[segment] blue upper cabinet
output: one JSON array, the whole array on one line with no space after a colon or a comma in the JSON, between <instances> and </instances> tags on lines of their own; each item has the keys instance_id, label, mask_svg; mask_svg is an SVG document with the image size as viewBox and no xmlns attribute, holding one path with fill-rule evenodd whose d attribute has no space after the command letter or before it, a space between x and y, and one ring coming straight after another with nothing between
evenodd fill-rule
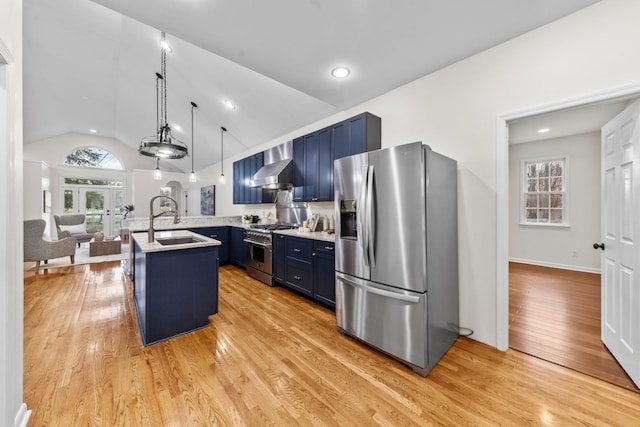
<instances>
[{"instance_id":1,"label":"blue upper cabinet","mask_svg":"<svg viewBox=\"0 0 640 427\"><path fill-rule=\"evenodd\" d=\"M249 161L250 165L250 170L247 179L250 180L255 174L263 165L263 153L261 152L251 156ZM262 188L250 188L250 192L249 203L257 204L262 202Z\"/></svg>"},{"instance_id":2,"label":"blue upper cabinet","mask_svg":"<svg viewBox=\"0 0 640 427\"><path fill-rule=\"evenodd\" d=\"M366 112L312 133L296 138L292 141L293 169L293 183L292 200L298 202L333 201L333 160L381 148L381 118ZM263 165L263 153L258 153L252 156L234 162L233 204L244 204L274 203L276 191L249 187L249 180Z\"/></svg>"},{"instance_id":3,"label":"blue upper cabinet","mask_svg":"<svg viewBox=\"0 0 640 427\"><path fill-rule=\"evenodd\" d=\"M293 140L294 183L293 196L293 201L328 201L333 200L333 147L330 128L326 128Z\"/></svg>"},{"instance_id":4,"label":"blue upper cabinet","mask_svg":"<svg viewBox=\"0 0 640 427\"><path fill-rule=\"evenodd\" d=\"M370 113L366 112L336 124L331 127L332 137L334 149L334 159L376 150L381 148L381 118Z\"/></svg>"},{"instance_id":5,"label":"blue upper cabinet","mask_svg":"<svg viewBox=\"0 0 640 427\"><path fill-rule=\"evenodd\" d=\"M333 200L333 146L330 128L325 128L310 135L311 137L305 140L305 201L328 201Z\"/></svg>"},{"instance_id":6,"label":"blue upper cabinet","mask_svg":"<svg viewBox=\"0 0 640 427\"><path fill-rule=\"evenodd\" d=\"M273 203L275 196L275 191L258 188L252 188L249 183L250 179L263 165L263 153L261 152L235 162L233 163L233 204L250 204Z\"/></svg>"},{"instance_id":7,"label":"blue upper cabinet","mask_svg":"<svg viewBox=\"0 0 640 427\"><path fill-rule=\"evenodd\" d=\"M333 176L334 145L331 135L331 130L329 127L318 132L319 138L318 167L317 190L316 197L318 201L330 201L334 199Z\"/></svg>"},{"instance_id":8,"label":"blue upper cabinet","mask_svg":"<svg viewBox=\"0 0 640 427\"><path fill-rule=\"evenodd\" d=\"M243 159L243 171L244 169L243 178L243 197L244 203L248 204L253 203L252 198L252 190L249 184L249 181L251 177L251 170L252 156Z\"/></svg>"},{"instance_id":9,"label":"blue upper cabinet","mask_svg":"<svg viewBox=\"0 0 640 427\"><path fill-rule=\"evenodd\" d=\"M292 150L293 160L293 191L292 197L293 201L304 201L305 171L305 141L304 136L293 140Z\"/></svg>"},{"instance_id":10,"label":"blue upper cabinet","mask_svg":"<svg viewBox=\"0 0 640 427\"><path fill-rule=\"evenodd\" d=\"M304 201L315 201L317 195L318 175L318 171L319 167L318 163L319 143L319 138L318 131L304 136L305 157L304 162Z\"/></svg>"},{"instance_id":11,"label":"blue upper cabinet","mask_svg":"<svg viewBox=\"0 0 640 427\"><path fill-rule=\"evenodd\" d=\"M233 162L233 167L233 203L236 204L240 204L244 203L244 194L242 189L243 167L243 160Z\"/></svg>"}]
</instances>

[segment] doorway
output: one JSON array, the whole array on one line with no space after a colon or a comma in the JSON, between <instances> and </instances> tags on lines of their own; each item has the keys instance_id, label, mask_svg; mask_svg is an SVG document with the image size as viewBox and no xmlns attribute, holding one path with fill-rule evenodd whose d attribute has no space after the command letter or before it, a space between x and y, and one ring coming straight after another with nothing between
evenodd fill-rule
<instances>
[{"instance_id":1,"label":"doorway","mask_svg":"<svg viewBox=\"0 0 640 427\"><path fill-rule=\"evenodd\" d=\"M505 350L509 347L509 323L510 319L509 300L510 278L509 274L510 246L510 235L509 220L513 215L513 208L509 209L512 202L513 192L509 195L510 173L509 156L511 152L510 142L513 130L508 125L526 122L537 123L541 117L547 119L552 119L568 112L584 112L583 117L578 121L583 125L592 119L588 112L591 107L598 107L616 102L621 102L621 108L627 105L631 99L638 96L640 88L634 87L593 97L576 100L570 103L554 105L536 110L515 114L510 117L503 117L498 119L499 141L498 145L500 155L498 161L499 174L498 221L498 342L498 348ZM609 116L596 123L593 129L582 129L581 132L593 132L597 129L599 140L599 128L617 114L614 110ZM555 270L560 274L555 274L553 269L547 269L546 274L550 273L553 281L565 273L561 270ZM560 123L551 121L556 127ZM556 359L550 361L560 364ZM596 206L596 210L600 211L600 206ZM538 264L545 266L544 262ZM583 251L588 249L583 246Z\"/></svg>"},{"instance_id":2,"label":"doorway","mask_svg":"<svg viewBox=\"0 0 640 427\"><path fill-rule=\"evenodd\" d=\"M63 196L63 214L80 213L85 215L87 229L104 232L106 236L120 234L124 212L124 206L125 194L123 181L109 181L93 183L89 180L65 179L61 189Z\"/></svg>"}]
</instances>

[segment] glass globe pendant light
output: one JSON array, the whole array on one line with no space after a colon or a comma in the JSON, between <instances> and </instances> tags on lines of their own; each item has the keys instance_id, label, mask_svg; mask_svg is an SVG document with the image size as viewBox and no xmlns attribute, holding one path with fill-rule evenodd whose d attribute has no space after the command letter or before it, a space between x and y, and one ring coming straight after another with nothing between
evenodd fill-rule
<instances>
[{"instance_id":1,"label":"glass globe pendant light","mask_svg":"<svg viewBox=\"0 0 640 427\"><path fill-rule=\"evenodd\" d=\"M157 163L155 171L154 169L153 178L155 180L160 180L162 179L162 175L159 166L159 158L156 159Z\"/></svg>"}]
</instances>

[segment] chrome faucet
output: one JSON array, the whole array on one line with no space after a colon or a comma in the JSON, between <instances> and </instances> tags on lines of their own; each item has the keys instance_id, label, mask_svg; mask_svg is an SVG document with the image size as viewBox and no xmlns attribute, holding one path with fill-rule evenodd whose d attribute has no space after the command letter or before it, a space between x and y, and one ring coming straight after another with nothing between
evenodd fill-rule
<instances>
[{"instance_id":1,"label":"chrome faucet","mask_svg":"<svg viewBox=\"0 0 640 427\"><path fill-rule=\"evenodd\" d=\"M148 243L153 243L155 240L154 219L160 216L167 214L174 214L174 225L180 222L179 210L178 205L176 200L168 196L160 195L152 198L150 202L150 213L149 220L148 239ZM153 202L159 198L165 198L170 200L175 206L174 210L166 211L162 212L158 214L154 215L153 206Z\"/></svg>"}]
</instances>

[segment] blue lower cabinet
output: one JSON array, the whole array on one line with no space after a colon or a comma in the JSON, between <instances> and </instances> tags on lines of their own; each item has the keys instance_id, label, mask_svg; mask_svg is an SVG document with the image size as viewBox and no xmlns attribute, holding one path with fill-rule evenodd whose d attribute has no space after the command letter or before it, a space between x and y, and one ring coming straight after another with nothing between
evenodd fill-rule
<instances>
[{"instance_id":1,"label":"blue lower cabinet","mask_svg":"<svg viewBox=\"0 0 640 427\"><path fill-rule=\"evenodd\" d=\"M313 259L313 240L302 238L287 236L285 244L285 251L287 260L292 259L302 261L310 264Z\"/></svg>"},{"instance_id":2,"label":"blue lower cabinet","mask_svg":"<svg viewBox=\"0 0 640 427\"><path fill-rule=\"evenodd\" d=\"M208 316L218 313L218 246L143 253L136 242L134 253L135 282L134 297L143 344L150 345L209 325Z\"/></svg>"},{"instance_id":3,"label":"blue lower cabinet","mask_svg":"<svg viewBox=\"0 0 640 427\"><path fill-rule=\"evenodd\" d=\"M311 298L331 308L335 308L335 257L334 250L335 246L333 242L316 241L311 239L275 234L274 267L274 281Z\"/></svg>"},{"instance_id":4,"label":"blue lower cabinet","mask_svg":"<svg viewBox=\"0 0 640 427\"><path fill-rule=\"evenodd\" d=\"M288 259L286 265L286 276L285 285L296 290L297 291L311 297L313 296L313 272L311 264L295 260Z\"/></svg>"},{"instance_id":5,"label":"blue lower cabinet","mask_svg":"<svg viewBox=\"0 0 640 427\"><path fill-rule=\"evenodd\" d=\"M206 227L189 229L189 231L220 241L223 244L217 248L219 248L219 263L226 263L230 261L230 248L231 244L229 236L229 231L230 227L226 226L219 227Z\"/></svg>"},{"instance_id":6,"label":"blue lower cabinet","mask_svg":"<svg viewBox=\"0 0 640 427\"><path fill-rule=\"evenodd\" d=\"M273 240L273 281L284 285L285 279L285 235L272 234Z\"/></svg>"},{"instance_id":7,"label":"blue lower cabinet","mask_svg":"<svg viewBox=\"0 0 640 427\"><path fill-rule=\"evenodd\" d=\"M247 246L245 241L244 243L245 235L245 229L240 227L231 227L231 261L235 264L243 268L246 268L247 250Z\"/></svg>"},{"instance_id":8,"label":"blue lower cabinet","mask_svg":"<svg viewBox=\"0 0 640 427\"><path fill-rule=\"evenodd\" d=\"M314 241L314 298L335 309L335 255L334 250L335 246L333 242L328 242Z\"/></svg>"}]
</instances>

